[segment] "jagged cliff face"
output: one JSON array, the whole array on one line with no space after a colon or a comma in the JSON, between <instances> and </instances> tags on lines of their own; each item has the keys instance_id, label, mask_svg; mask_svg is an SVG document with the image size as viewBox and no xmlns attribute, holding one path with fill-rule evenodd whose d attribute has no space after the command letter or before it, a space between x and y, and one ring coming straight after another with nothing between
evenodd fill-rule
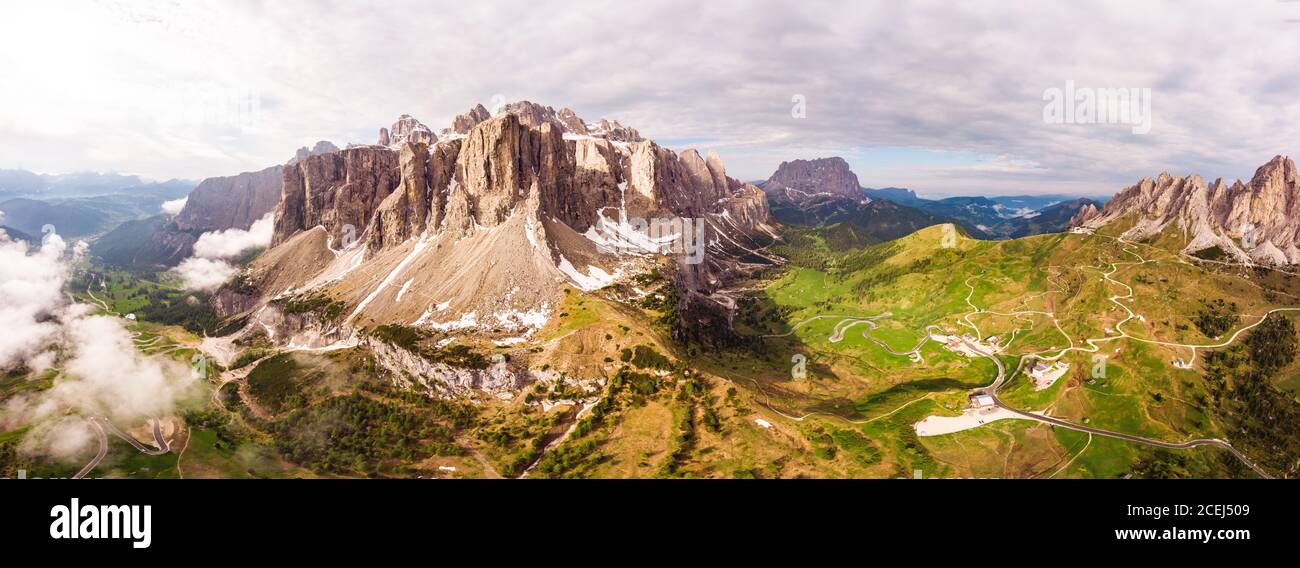
<instances>
[{"instance_id":1,"label":"jagged cliff face","mask_svg":"<svg viewBox=\"0 0 1300 568\"><path fill-rule=\"evenodd\" d=\"M1155 179L1147 178L1119 193L1101 209L1085 208L1071 221L1071 225L1086 230L1094 230L1121 219L1132 219L1135 225L1124 233L1125 238L1140 239L1153 237L1171 228L1181 231L1187 242L1184 252L1192 253L1216 247L1237 260L1270 265L1300 264L1300 193L1295 164L1290 158L1278 156L1258 169L1248 185L1238 180L1229 186L1221 178L1209 185L1200 175L1193 174L1183 178L1163 173Z\"/></svg>"},{"instance_id":2,"label":"jagged cliff face","mask_svg":"<svg viewBox=\"0 0 1300 568\"><path fill-rule=\"evenodd\" d=\"M347 236L355 236L369 225L370 217L384 199L396 188L400 178L398 153L382 147L358 147L309 158L284 170L282 191L276 211L276 220L272 246L279 245L298 232L318 226L323 227L334 242L343 242Z\"/></svg>"},{"instance_id":3,"label":"jagged cliff face","mask_svg":"<svg viewBox=\"0 0 1300 568\"><path fill-rule=\"evenodd\" d=\"M864 194L858 179L844 159L836 157L809 160L797 160L782 163L777 170L762 186L772 200L799 202L823 196L841 197L865 202L869 200Z\"/></svg>"},{"instance_id":4,"label":"jagged cliff face","mask_svg":"<svg viewBox=\"0 0 1300 568\"><path fill-rule=\"evenodd\" d=\"M247 172L232 176L206 178L190 193L185 206L173 219L172 228L177 231L191 233L196 236L202 232L224 230L233 228L247 230L258 219L275 210L280 201L282 190L284 169L295 165L312 156L323 155L338 151L335 145L326 141L319 141L310 149L304 147L297 150L296 155L285 166L277 165L254 172Z\"/></svg>"},{"instance_id":5,"label":"jagged cliff face","mask_svg":"<svg viewBox=\"0 0 1300 568\"><path fill-rule=\"evenodd\" d=\"M720 156L687 150L680 155L641 138L634 130L607 121L591 126L571 112L520 101L493 118L480 106L455 119L453 126L430 143L409 137L395 150L383 145L354 147L331 154L311 157L285 169L272 248L253 265L250 275L268 299L323 293L347 305L343 325L360 328L392 322L446 332L473 332L524 340L551 318L566 285L589 291L629 278L671 255L693 268L687 295L704 302L728 277L772 260L756 251L775 239L764 192L727 176ZM673 243L696 243L701 253L691 260ZM662 232L648 235L644 228L653 220L665 221Z\"/></svg>"},{"instance_id":6,"label":"jagged cliff face","mask_svg":"<svg viewBox=\"0 0 1300 568\"><path fill-rule=\"evenodd\" d=\"M205 232L233 229L247 230L258 220L275 210L281 199L284 170L312 156L334 152L339 149L327 141L320 141L311 148L300 148L286 166L277 165L253 172L247 172L232 176L207 178L192 190L183 209L174 217L161 224L144 239L134 245L132 253L133 266L164 267L174 266L191 255L194 243Z\"/></svg>"},{"instance_id":7,"label":"jagged cliff face","mask_svg":"<svg viewBox=\"0 0 1300 568\"><path fill-rule=\"evenodd\" d=\"M279 201L282 183L282 166L277 165L255 172L248 172L232 176L205 179L191 192L185 206L174 218L173 223L177 230L199 234L203 232L230 228L247 229L258 219L275 208Z\"/></svg>"}]
</instances>

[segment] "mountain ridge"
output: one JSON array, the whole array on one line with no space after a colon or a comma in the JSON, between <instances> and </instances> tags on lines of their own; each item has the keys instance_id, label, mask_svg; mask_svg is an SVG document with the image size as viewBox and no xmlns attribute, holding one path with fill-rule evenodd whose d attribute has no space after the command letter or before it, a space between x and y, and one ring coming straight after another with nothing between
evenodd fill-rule
<instances>
[{"instance_id":1,"label":"mountain ridge","mask_svg":"<svg viewBox=\"0 0 1300 568\"><path fill-rule=\"evenodd\" d=\"M249 280L259 291L255 296L228 289L215 300L225 315L247 313L272 328L285 324L283 301L320 293L345 306L344 316L304 340L331 341L350 328L395 324L442 332L478 333L506 341L525 340L554 316L565 286L591 292L648 272L672 259L679 316L725 322L725 300L712 296L731 276L775 261L756 251L777 238L767 223L768 209L762 190L728 177L717 153L673 152L614 122L602 121L593 128L569 112L524 101L507 105L501 114L484 118L480 105L455 120L453 127L431 143L407 138L398 150L384 145L357 146L308 158L285 168L271 248L250 267ZM693 239L701 250L697 264L680 248Z\"/></svg>"},{"instance_id":2,"label":"mountain ridge","mask_svg":"<svg viewBox=\"0 0 1300 568\"><path fill-rule=\"evenodd\" d=\"M1177 230L1185 243L1181 251L1187 255L1215 249L1239 262L1277 266L1300 264L1300 186L1294 161L1283 155L1278 155L1257 169L1249 184L1238 180L1229 185L1222 177L1209 184L1199 173L1180 178L1164 172L1154 178L1147 177L1117 193L1103 208L1082 210L1071 221L1071 226L1080 231L1091 232L1122 219L1131 218L1134 224L1121 235L1130 241L1154 238L1172 228Z\"/></svg>"}]
</instances>

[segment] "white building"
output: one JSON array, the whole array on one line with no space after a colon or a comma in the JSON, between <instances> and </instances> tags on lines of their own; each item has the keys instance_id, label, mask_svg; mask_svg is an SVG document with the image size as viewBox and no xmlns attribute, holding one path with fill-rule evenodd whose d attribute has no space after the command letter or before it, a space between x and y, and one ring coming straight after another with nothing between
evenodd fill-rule
<instances>
[{"instance_id":1,"label":"white building","mask_svg":"<svg viewBox=\"0 0 1300 568\"><path fill-rule=\"evenodd\" d=\"M1056 381L1067 373L1069 369L1069 364L1062 361L1051 363L1041 360L1037 360L1029 366L1027 373L1033 382L1035 390L1043 390L1052 386Z\"/></svg>"}]
</instances>

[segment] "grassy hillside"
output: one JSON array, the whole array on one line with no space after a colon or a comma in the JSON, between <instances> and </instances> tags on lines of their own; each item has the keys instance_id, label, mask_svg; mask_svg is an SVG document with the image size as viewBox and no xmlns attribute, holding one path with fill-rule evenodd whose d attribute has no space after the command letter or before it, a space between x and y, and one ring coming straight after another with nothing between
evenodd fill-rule
<instances>
[{"instance_id":1,"label":"grassy hillside","mask_svg":"<svg viewBox=\"0 0 1300 568\"><path fill-rule=\"evenodd\" d=\"M893 426L878 433L883 442L907 447L885 460L945 475L1110 476L1157 471L1151 461L1172 459L1138 443L1102 439L1030 422L1007 421L950 435L913 439L909 426L929 413L955 415L970 388L990 384L997 374L990 359L959 356L931 340L921 346L918 360L889 353L880 344L905 353L925 338L927 325L948 333L998 337L1007 350L1000 357L1011 371L1026 357L1045 357L1070 363L1068 374L1046 390L1036 390L1023 373L1013 374L1001 393L1007 403L1093 427L1173 442L1225 436L1242 418L1213 402L1219 389L1205 380L1207 353L1222 349L1201 347L1221 344L1274 308L1300 304L1292 277L1196 264L1165 247L1122 242L1111 236L1056 234L996 242L960 238L945 248L943 228L933 226L898 240L849 253L836 253L811 238L803 240L789 270L767 283L752 301L756 313L744 319L754 333L765 334L761 363L736 374L743 358L717 357L714 369L764 393L773 406L794 417L818 412L833 422L872 420ZM1176 469L1196 475L1232 475L1234 466L1220 449L1183 450ZM1270 375L1271 385L1294 389L1295 365L1288 362ZM790 359L798 354L807 357L807 379L792 378ZM875 318L871 324L857 323L836 334L854 319ZM1178 361L1194 361L1191 370L1178 367ZM1104 361L1104 377L1093 372Z\"/></svg>"}]
</instances>

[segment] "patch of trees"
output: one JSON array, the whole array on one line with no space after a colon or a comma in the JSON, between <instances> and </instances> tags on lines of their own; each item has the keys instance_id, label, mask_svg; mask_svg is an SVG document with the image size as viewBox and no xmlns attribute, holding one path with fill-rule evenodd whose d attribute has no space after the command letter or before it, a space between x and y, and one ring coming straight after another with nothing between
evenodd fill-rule
<instances>
[{"instance_id":1,"label":"patch of trees","mask_svg":"<svg viewBox=\"0 0 1300 568\"><path fill-rule=\"evenodd\" d=\"M232 364L231 369L239 369L260 359L274 355L276 351L270 348L255 347L255 348L246 349Z\"/></svg>"},{"instance_id":2,"label":"patch of trees","mask_svg":"<svg viewBox=\"0 0 1300 568\"><path fill-rule=\"evenodd\" d=\"M377 327L370 331L371 336L382 341L416 354L433 363L444 363L452 367L483 370L491 366L491 361L485 356L472 350L468 345L459 344L438 348L423 345L432 336L428 331L398 324L390 324Z\"/></svg>"},{"instance_id":3,"label":"patch of trees","mask_svg":"<svg viewBox=\"0 0 1300 568\"><path fill-rule=\"evenodd\" d=\"M138 319L168 325L178 325L195 334L215 334L221 326L223 320L208 305L206 296L175 290L158 288L149 292L147 304L134 312Z\"/></svg>"},{"instance_id":4,"label":"patch of trees","mask_svg":"<svg viewBox=\"0 0 1300 568\"><path fill-rule=\"evenodd\" d=\"M1218 337L1229 330L1236 324L1238 312L1237 305L1219 298L1209 302L1201 300L1202 306L1193 321L1197 328L1207 337Z\"/></svg>"},{"instance_id":5,"label":"patch of trees","mask_svg":"<svg viewBox=\"0 0 1300 568\"><path fill-rule=\"evenodd\" d=\"M681 467L689 457L694 448L697 439L695 417L695 405L690 405L683 409L677 419L675 426L675 435L673 439L673 448L670 454L660 467L659 476L664 477L678 477L682 474Z\"/></svg>"},{"instance_id":6,"label":"patch of trees","mask_svg":"<svg viewBox=\"0 0 1300 568\"><path fill-rule=\"evenodd\" d=\"M298 315L307 314L313 314L319 316L326 321L336 321L342 316L347 304L343 302L334 300L322 294L291 298L283 308L285 313Z\"/></svg>"},{"instance_id":7,"label":"patch of trees","mask_svg":"<svg viewBox=\"0 0 1300 568\"><path fill-rule=\"evenodd\" d=\"M842 430L836 429L831 433L831 437L834 441L837 447L844 451L855 464L865 467L875 465L881 462L883 458L881 453L873 441L867 438L858 432L850 430Z\"/></svg>"},{"instance_id":8,"label":"patch of trees","mask_svg":"<svg viewBox=\"0 0 1300 568\"><path fill-rule=\"evenodd\" d=\"M1209 353L1206 357L1206 379L1213 397L1213 407L1221 410L1228 423L1229 441L1266 469L1293 478L1300 468L1300 440L1294 433L1300 430L1300 403L1274 385L1274 378L1280 370L1295 361L1297 346L1297 334L1292 321L1274 313L1249 333L1244 342L1226 349Z\"/></svg>"},{"instance_id":9,"label":"patch of trees","mask_svg":"<svg viewBox=\"0 0 1300 568\"><path fill-rule=\"evenodd\" d=\"M362 384L361 388L366 391L381 395L386 398L394 399L428 412L433 416L449 423L456 429L471 427L478 415L477 407L473 404L465 401L434 396L426 392L400 388L387 383L370 382Z\"/></svg>"},{"instance_id":10,"label":"patch of trees","mask_svg":"<svg viewBox=\"0 0 1300 568\"><path fill-rule=\"evenodd\" d=\"M13 479L17 477L19 470L32 471L32 465L25 457L21 456L18 450L18 439L13 440L0 441L0 478L9 479Z\"/></svg>"},{"instance_id":11,"label":"patch of trees","mask_svg":"<svg viewBox=\"0 0 1300 568\"><path fill-rule=\"evenodd\" d=\"M639 368L659 370L667 371L672 370L673 367L669 359L652 348L645 345L638 345L633 348L625 348L621 350L620 356L620 360L626 363L630 363Z\"/></svg>"},{"instance_id":12,"label":"patch of trees","mask_svg":"<svg viewBox=\"0 0 1300 568\"><path fill-rule=\"evenodd\" d=\"M409 462L437 455L461 455L465 450L455 444L452 430L434 420L428 414L411 411L394 404L373 400L358 393L331 398L312 407L295 411L275 426L277 448L286 459L320 472L338 473L380 474L394 471L396 462Z\"/></svg>"},{"instance_id":13,"label":"patch of trees","mask_svg":"<svg viewBox=\"0 0 1300 568\"><path fill-rule=\"evenodd\" d=\"M772 252L786 259L792 266L824 271L828 269L831 257L824 242L814 230L788 226L783 232L784 242L773 247Z\"/></svg>"},{"instance_id":14,"label":"patch of trees","mask_svg":"<svg viewBox=\"0 0 1300 568\"><path fill-rule=\"evenodd\" d=\"M250 393L273 413L278 413L283 410L300 407L306 405L306 398L300 386L314 378L309 376L301 376L301 368L291 354L281 354L264 361L249 373L247 380Z\"/></svg>"}]
</instances>

